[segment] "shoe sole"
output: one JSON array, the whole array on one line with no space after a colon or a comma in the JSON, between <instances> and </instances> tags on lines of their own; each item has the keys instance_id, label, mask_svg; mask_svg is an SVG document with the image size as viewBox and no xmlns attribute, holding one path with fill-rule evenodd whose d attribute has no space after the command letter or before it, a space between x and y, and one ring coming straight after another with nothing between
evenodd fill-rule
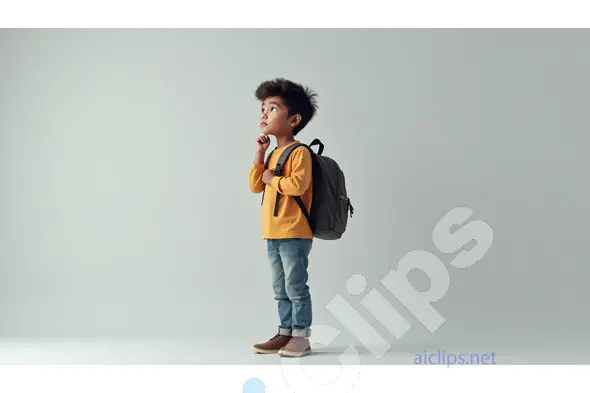
<instances>
[{"instance_id":1,"label":"shoe sole","mask_svg":"<svg viewBox=\"0 0 590 393\"><path fill-rule=\"evenodd\" d=\"M300 357L305 356L311 354L311 349L309 349L302 352L294 352L283 350L279 351L278 354L283 357Z\"/></svg>"},{"instance_id":2,"label":"shoe sole","mask_svg":"<svg viewBox=\"0 0 590 393\"><path fill-rule=\"evenodd\" d=\"M278 350L267 350L254 347L252 347L253 352L261 354L276 354L280 351Z\"/></svg>"}]
</instances>

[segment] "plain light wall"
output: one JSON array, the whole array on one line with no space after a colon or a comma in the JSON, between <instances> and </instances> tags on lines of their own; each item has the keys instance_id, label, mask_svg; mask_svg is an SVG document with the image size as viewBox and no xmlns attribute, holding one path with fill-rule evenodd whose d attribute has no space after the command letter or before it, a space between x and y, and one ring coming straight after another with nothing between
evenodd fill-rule
<instances>
[{"instance_id":1,"label":"plain light wall","mask_svg":"<svg viewBox=\"0 0 590 393\"><path fill-rule=\"evenodd\" d=\"M325 143L325 154L341 163L355 211L343 240L332 242L316 241L310 257L310 280L316 324L339 325L324 306L339 292L382 334L395 342L346 289L346 280L361 272L413 326L403 339L416 343L521 340L584 340L588 324L588 200L588 103L590 87L590 32L579 30L3 30L0 38L0 337L200 337L212 340L226 335L248 343L274 334L278 321L260 222L260 195L250 194L246 180L254 155L260 107L253 94L260 81L286 76L319 92L319 114L297 138L306 143L317 137ZM435 250L431 231L445 213L460 205L474 211L470 220L485 220L494 230L493 245L481 261L468 269L452 270L449 292L434 306L448 321L432 335L378 283L409 250L428 250L447 263L454 257ZM415 284L428 287L428 280L417 273ZM343 341L356 339L343 327Z\"/></svg>"}]
</instances>

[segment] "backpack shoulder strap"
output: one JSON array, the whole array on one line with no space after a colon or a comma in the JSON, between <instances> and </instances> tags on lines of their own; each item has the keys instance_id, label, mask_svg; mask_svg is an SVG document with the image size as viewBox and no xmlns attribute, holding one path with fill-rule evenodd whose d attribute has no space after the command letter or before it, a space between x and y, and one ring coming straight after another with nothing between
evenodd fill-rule
<instances>
[{"instance_id":1,"label":"backpack shoulder strap","mask_svg":"<svg viewBox=\"0 0 590 393\"><path fill-rule=\"evenodd\" d=\"M307 147L308 146L302 143L297 143L290 146L282 152L277 162L277 164L275 170L275 174L278 176L282 175L282 172L284 168L284 166L291 153L297 148L301 146L305 146Z\"/></svg>"},{"instance_id":2,"label":"backpack shoulder strap","mask_svg":"<svg viewBox=\"0 0 590 393\"><path fill-rule=\"evenodd\" d=\"M292 152L298 147L303 146L308 146L302 143L297 143L290 146L281 153L277 162L276 166L274 170L276 176L281 176L286 162ZM273 154L278 147L275 147L268 155L266 159L264 169L268 169L269 162ZM275 206L274 213L275 217L278 213L278 204L279 194L277 191L277 196ZM265 192L263 190L261 205L263 204L264 197Z\"/></svg>"},{"instance_id":3,"label":"backpack shoulder strap","mask_svg":"<svg viewBox=\"0 0 590 393\"><path fill-rule=\"evenodd\" d=\"M291 153L297 148L303 146L308 146L302 143L295 143L283 151L279 157L277 164L275 168L275 175L280 176L282 175L285 164ZM280 193L277 191L276 195L274 212L274 216L278 216L278 209L279 205Z\"/></svg>"},{"instance_id":4,"label":"backpack shoulder strap","mask_svg":"<svg viewBox=\"0 0 590 393\"><path fill-rule=\"evenodd\" d=\"M271 158L273 154L276 149L276 146L267 156L264 164L264 168L265 170L268 169L268 165ZM261 205L263 205L265 191L263 189L261 201Z\"/></svg>"},{"instance_id":5,"label":"backpack shoulder strap","mask_svg":"<svg viewBox=\"0 0 590 393\"><path fill-rule=\"evenodd\" d=\"M273 154L276 149L276 146L267 156L265 162L265 167L264 165L265 170L268 169L268 165L271 157L272 157Z\"/></svg>"}]
</instances>

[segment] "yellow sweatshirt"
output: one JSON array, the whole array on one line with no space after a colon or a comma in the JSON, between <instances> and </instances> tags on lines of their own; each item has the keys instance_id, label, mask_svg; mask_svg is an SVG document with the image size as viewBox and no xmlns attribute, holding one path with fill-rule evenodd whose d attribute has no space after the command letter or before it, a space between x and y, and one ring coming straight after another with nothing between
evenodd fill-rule
<instances>
[{"instance_id":1,"label":"yellow sweatshirt","mask_svg":"<svg viewBox=\"0 0 590 393\"><path fill-rule=\"evenodd\" d=\"M270 184L264 184L261 179L264 172L264 164L253 164L249 174L249 186L251 191L255 193L265 193L262 208L262 238L267 239L304 238L313 238L313 234L305 216L293 196L300 195L309 213L312 200L312 157L306 147L302 146L297 148L291 153L284 166L282 176L274 176ZM273 171L282 152L290 145L299 141L295 141L288 145L277 149L272 153L268 167ZM277 217L274 216L274 211L277 191L281 194Z\"/></svg>"}]
</instances>

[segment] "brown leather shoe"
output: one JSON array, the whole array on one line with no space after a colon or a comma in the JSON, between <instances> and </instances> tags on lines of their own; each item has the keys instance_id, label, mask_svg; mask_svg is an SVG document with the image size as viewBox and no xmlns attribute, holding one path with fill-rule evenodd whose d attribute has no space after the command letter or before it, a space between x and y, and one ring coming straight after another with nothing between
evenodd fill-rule
<instances>
[{"instance_id":1,"label":"brown leather shoe","mask_svg":"<svg viewBox=\"0 0 590 393\"><path fill-rule=\"evenodd\" d=\"M307 337L297 337L293 336L289 341L278 353L280 356L291 357L299 357L307 355L311 353L311 348Z\"/></svg>"},{"instance_id":2,"label":"brown leather shoe","mask_svg":"<svg viewBox=\"0 0 590 393\"><path fill-rule=\"evenodd\" d=\"M265 354L275 354L279 352L279 350L287 344L291 338L291 336L283 335L282 336L280 332L266 342L265 343L255 344L252 348L253 351L258 353Z\"/></svg>"}]
</instances>

